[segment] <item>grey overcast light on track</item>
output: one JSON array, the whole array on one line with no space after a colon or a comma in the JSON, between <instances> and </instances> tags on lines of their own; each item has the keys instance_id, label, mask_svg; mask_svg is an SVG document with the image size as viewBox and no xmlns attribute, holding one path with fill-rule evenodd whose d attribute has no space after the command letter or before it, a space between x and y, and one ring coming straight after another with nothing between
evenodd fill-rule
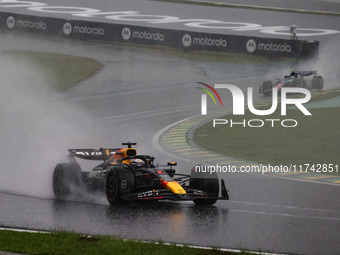
<instances>
[{"instance_id":1,"label":"grey overcast light on track","mask_svg":"<svg viewBox=\"0 0 340 255\"><path fill-rule=\"evenodd\" d=\"M62 202L53 200L51 185L53 164L65 159L68 147L114 147L127 140L139 142L137 148L140 153L155 155L158 163L177 160L154 150L150 141L157 131L170 124L200 113L199 91L195 89L195 81L235 83L243 89L250 86L257 88L270 71L281 75L282 70L289 71L286 63L264 64L239 64L195 62L136 48L58 39L51 40L46 37L37 37L2 33L0 37L0 50L34 50L54 52L94 58L104 64L104 68L94 76L64 93L38 91L38 96L29 94L20 86L23 91L9 88L16 103L1 108L3 114L13 125L10 130L16 135L6 137L2 126L0 139L2 144L8 143L1 151L0 208L0 226L50 230L52 229L77 231L92 234L105 234L132 238L204 245L208 246L300 254L340 254L340 224L340 190L338 186L289 180L249 174L232 174L224 176L232 200L225 202L218 202L216 206L204 208L196 207L191 203L161 203L157 206L146 206L133 205L126 207L109 206L104 197L90 197L86 201ZM307 15L184 5L144 1L98 1L74 1L58 1L58 5L75 6L99 9L103 11L134 10L149 14L172 15L182 18L203 18L256 23L266 26L295 24L309 27L339 30L339 18L320 15ZM39 74L46 75L28 65L12 62L8 65L1 56L0 65L12 77L22 72L24 77L7 78L1 82L28 82L27 86L36 81ZM336 74L339 70L332 61L337 61L337 54L339 35L328 35L315 38L322 42L320 53L326 52ZM179 161L177 171L188 172L194 162ZM46 126L39 133L29 130L39 124ZM253 30L244 34L268 36ZM7 151L15 151L15 155L6 160L3 155L13 155ZM28 12L23 8L15 8L16 12ZM1 105L9 101L1 95ZM25 111L25 103L29 104L31 111ZM184 29L183 25L175 24L174 28ZM258 103L262 98L256 93L255 99ZM30 140L21 140L26 135L30 136ZM226 105L231 106L231 100L226 100ZM328 66L323 61L319 67ZM55 6L51 1L44 1ZM338 86L334 83L329 86Z\"/></svg>"}]
</instances>

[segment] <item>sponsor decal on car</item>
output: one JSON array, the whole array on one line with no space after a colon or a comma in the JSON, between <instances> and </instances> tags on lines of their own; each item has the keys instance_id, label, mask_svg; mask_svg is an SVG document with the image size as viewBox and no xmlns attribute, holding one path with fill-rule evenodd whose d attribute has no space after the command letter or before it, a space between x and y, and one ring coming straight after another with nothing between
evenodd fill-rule
<instances>
[{"instance_id":1,"label":"sponsor decal on car","mask_svg":"<svg viewBox=\"0 0 340 255\"><path fill-rule=\"evenodd\" d=\"M121 183L121 188L124 189L127 187L127 183L126 180L122 180Z\"/></svg>"},{"instance_id":2,"label":"sponsor decal on car","mask_svg":"<svg viewBox=\"0 0 340 255\"><path fill-rule=\"evenodd\" d=\"M151 191L147 191L139 193L137 195L138 198L150 197L154 196L158 196L160 191L161 190L149 190Z\"/></svg>"}]
</instances>

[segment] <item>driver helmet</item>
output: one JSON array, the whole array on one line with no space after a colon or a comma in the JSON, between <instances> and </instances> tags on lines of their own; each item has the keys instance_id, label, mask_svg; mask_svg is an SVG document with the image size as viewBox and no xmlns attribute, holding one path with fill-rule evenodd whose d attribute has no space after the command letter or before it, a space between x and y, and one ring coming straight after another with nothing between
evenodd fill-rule
<instances>
[{"instance_id":1,"label":"driver helmet","mask_svg":"<svg viewBox=\"0 0 340 255\"><path fill-rule=\"evenodd\" d=\"M127 163L127 164L132 166L133 167L143 167L144 165L144 161L140 159L129 159Z\"/></svg>"}]
</instances>

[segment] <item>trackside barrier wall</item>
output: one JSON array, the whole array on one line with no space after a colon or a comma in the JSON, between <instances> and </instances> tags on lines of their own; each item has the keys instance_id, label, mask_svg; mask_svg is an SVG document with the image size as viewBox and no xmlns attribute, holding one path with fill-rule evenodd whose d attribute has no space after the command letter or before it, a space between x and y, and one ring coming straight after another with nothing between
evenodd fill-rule
<instances>
[{"instance_id":1,"label":"trackside barrier wall","mask_svg":"<svg viewBox=\"0 0 340 255\"><path fill-rule=\"evenodd\" d=\"M162 46L179 49L187 51L194 50L207 50L247 54L258 55L268 57L292 57L296 58L303 57L310 57L314 55L318 52L319 42L310 42L298 40L278 39L231 35L195 32L137 26L84 21L80 20L70 20L37 16L0 12L0 29L54 35L58 35L75 39L86 40L94 40L118 42L127 42L139 44Z\"/></svg>"}]
</instances>

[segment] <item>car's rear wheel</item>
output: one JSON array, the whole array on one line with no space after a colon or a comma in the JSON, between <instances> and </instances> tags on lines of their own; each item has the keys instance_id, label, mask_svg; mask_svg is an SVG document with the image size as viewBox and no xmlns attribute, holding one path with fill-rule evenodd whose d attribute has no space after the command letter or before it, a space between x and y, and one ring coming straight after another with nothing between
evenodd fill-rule
<instances>
[{"instance_id":1,"label":"car's rear wheel","mask_svg":"<svg viewBox=\"0 0 340 255\"><path fill-rule=\"evenodd\" d=\"M82 177L82 173L78 166L74 164L70 163L60 163L55 167L53 175L53 189L55 197L62 200L65 199L72 197L78 194L82 187L83 182Z\"/></svg>"},{"instance_id":2,"label":"car's rear wheel","mask_svg":"<svg viewBox=\"0 0 340 255\"><path fill-rule=\"evenodd\" d=\"M126 203L127 201L119 198L119 178L118 173L116 169L112 169L109 173L106 180L106 195L108 202L112 205L121 205Z\"/></svg>"},{"instance_id":3,"label":"car's rear wheel","mask_svg":"<svg viewBox=\"0 0 340 255\"><path fill-rule=\"evenodd\" d=\"M272 93L273 84L271 80L266 80L268 81L264 81L261 88L262 88L261 90L264 96L270 96Z\"/></svg>"},{"instance_id":4,"label":"car's rear wheel","mask_svg":"<svg viewBox=\"0 0 340 255\"><path fill-rule=\"evenodd\" d=\"M322 76L315 76L314 78L313 76L312 83L312 89L317 89L322 90L324 86L324 80Z\"/></svg>"},{"instance_id":5,"label":"car's rear wheel","mask_svg":"<svg viewBox=\"0 0 340 255\"><path fill-rule=\"evenodd\" d=\"M202 172L197 172L193 166L192 170L189 183L189 186L196 189L206 192L211 198L198 198L193 200L194 204L202 206L203 205L212 205L216 203L218 195L219 195L219 181L216 173Z\"/></svg>"}]
</instances>

